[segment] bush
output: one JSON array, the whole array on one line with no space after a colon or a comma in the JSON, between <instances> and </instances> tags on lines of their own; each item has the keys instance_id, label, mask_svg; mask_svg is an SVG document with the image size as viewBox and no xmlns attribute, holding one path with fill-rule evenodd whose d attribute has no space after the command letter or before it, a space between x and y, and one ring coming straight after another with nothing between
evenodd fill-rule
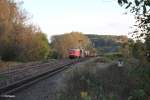
<instances>
[{"instance_id":1,"label":"bush","mask_svg":"<svg viewBox=\"0 0 150 100\"><path fill-rule=\"evenodd\" d=\"M61 57L60 54L57 53L59 52L53 51L49 53L48 58L53 59L57 59Z\"/></svg>"},{"instance_id":2,"label":"bush","mask_svg":"<svg viewBox=\"0 0 150 100\"><path fill-rule=\"evenodd\" d=\"M134 86L134 89L131 93L131 99L129 100L147 100L147 99L150 94L150 66L149 68L150 64L146 63L148 64L140 64L137 66L133 66L128 70L130 70L129 74L131 78L132 76L132 80L131 80Z\"/></svg>"},{"instance_id":3,"label":"bush","mask_svg":"<svg viewBox=\"0 0 150 100\"><path fill-rule=\"evenodd\" d=\"M104 57L111 59L109 60L113 60L118 59L123 57L124 56L120 53L109 53L104 55L106 56Z\"/></svg>"}]
</instances>

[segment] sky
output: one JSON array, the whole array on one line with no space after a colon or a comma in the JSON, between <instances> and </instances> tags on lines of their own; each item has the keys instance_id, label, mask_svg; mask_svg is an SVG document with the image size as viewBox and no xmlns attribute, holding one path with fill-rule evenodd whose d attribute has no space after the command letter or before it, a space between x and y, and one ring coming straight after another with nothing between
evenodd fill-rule
<instances>
[{"instance_id":1,"label":"sky","mask_svg":"<svg viewBox=\"0 0 150 100\"><path fill-rule=\"evenodd\" d=\"M115 0L25 0L22 2L24 2L23 6L26 10L30 16L32 16L31 20L30 21L35 24L39 26L44 33L50 38L51 36L70 32L75 31L81 32L87 34L94 34L105 35L103 34L110 35L128 35L128 33L133 29L129 28L134 24L134 18L133 16L128 14L127 15L123 14L127 11L124 8L119 6Z\"/></svg>"}]
</instances>

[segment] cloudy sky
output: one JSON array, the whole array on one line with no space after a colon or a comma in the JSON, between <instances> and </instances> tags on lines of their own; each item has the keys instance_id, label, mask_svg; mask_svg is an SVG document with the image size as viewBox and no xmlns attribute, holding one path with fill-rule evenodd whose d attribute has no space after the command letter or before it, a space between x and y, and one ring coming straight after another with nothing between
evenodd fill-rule
<instances>
[{"instance_id":1,"label":"cloudy sky","mask_svg":"<svg viewBox=\"0 0 150 100\"><path fill-rule=\"evenodd\" d=\"M32 18L31 21L35 24L39 25L43 32L45 32L49 38L50 36L57 34L62 34L67 32L76 31L82 32L86 34L101 34L122 35L127 35L130 30L131 32L130 25L131 27L134 23L134 19L132 15L125 15L125 9L120 7L115 0L24 0L24 2L23 6L27 11Z\"/></svg>"}]
</instances>

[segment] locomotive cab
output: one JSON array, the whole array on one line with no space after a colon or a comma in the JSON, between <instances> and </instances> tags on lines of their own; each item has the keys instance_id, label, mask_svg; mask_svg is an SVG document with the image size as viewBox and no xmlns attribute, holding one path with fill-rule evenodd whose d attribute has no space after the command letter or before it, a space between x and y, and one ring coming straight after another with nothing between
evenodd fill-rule
<instances>
[{"instance_id":1,"label":"locomotive cab","mask_svg":"<svg viewBox=\"0 0 150 100\"><path fill-rule=\"evenodd\" d=\"M81 52L80 49L69 49L69 58L72 58L70 59L75 58L79 58L81 56Z\"/></svg>"}]
</instances>

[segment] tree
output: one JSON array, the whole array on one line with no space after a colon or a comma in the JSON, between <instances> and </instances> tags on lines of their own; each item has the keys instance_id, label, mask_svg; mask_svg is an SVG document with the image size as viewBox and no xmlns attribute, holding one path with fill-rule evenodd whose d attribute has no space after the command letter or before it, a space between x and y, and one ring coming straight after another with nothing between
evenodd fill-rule
<instances>
[{"instance_id":1,"label":"tree","mask_svg":"<svg viewBox=\"0 0 150 100\"><path fill-rule=\"evenodd\" d=\"M150 53L150 45L149 47L150 43L150 0L118 0L118 3L121 5L126 5L126 9L130 9L130 12L134 14L136 21L136 26L135 24L136 30L132 33L132 37L133 36L137 38L143 38L145 41L144 46L145 44L146 49L145 51L149 53Z\"/></svg>"},{"instance_id":2,"label":"tree","mask_svg":"<svg viewBox=\"0 0 150 100\"><path fill-rule=\"evenodd\" d=\"M35 25L31 24L27 24L28 17L25 11L22 9L21 4L20 2L16 2L15 0L0 0L0 58L2 58L2 60L12 60L27 61L38 60L46 58L48 54L49 50L49 46L48 41L46 37Z\"/></svg>"},{"instance_id":3,"label":"tree","mask_svg":"<svg viewBox=\"0 0 150 100\"><path fill-rule=\"evenodd\" d=\"M17 50L15 49L16 47L14 39L15 39L14 35L12 35L13 31L13 25L15 17L16 16L18 12L16 3L12 0L1 0L0 3L0 56L2 56L1 58L5 60L9 60L13 58L15 58L16 54L15 51Z\"/></svg>"},{"instance_id":4,"label":"tree","mask_svg":"<svg viewBox=\"0 0 150 100\"><path fill-rule=\"evenodd\" d=\"M142 15L147 16L145 15L149 14L150 1L148 0L118 0L118 2L122 7L122 5L126 5L126 9L129 9L130 8L131 13L134 13L136 15L140 15L144 16Z\"/></svg>"},{"instance_id":5,"label":"tree","mask_svg":"<svg viewBox=\"0 0 150 100\"><path fill-rule=\"evenodd\" d=\"M122 7L122 5L126 5L126 9L130 9L130 12L134 14L137 21L136 20L137 24L135 25L137 28L134 33L136 33L133 35L137 35L137 38L142 37L144 37L146 41L146 37L149 37L150 35L150 25L149 27L150 21L150 1L148 0L118 0L118 2Z\"/></svg>"},{"instance_id":6,"label":"tree","mask_svg":"<svg viewBox=\"0 0 150 100\"><path fill-rule=\"evenodd\" d=\"M18 40L18 44L20 51L19 56L18 54L18 59L22 61L30 61L39 60L47 58L49 51L49 47L48 42L46 36L42 33L39 32L34 34L32 33L20 34Z\"/></svg>"}]
</instances>

